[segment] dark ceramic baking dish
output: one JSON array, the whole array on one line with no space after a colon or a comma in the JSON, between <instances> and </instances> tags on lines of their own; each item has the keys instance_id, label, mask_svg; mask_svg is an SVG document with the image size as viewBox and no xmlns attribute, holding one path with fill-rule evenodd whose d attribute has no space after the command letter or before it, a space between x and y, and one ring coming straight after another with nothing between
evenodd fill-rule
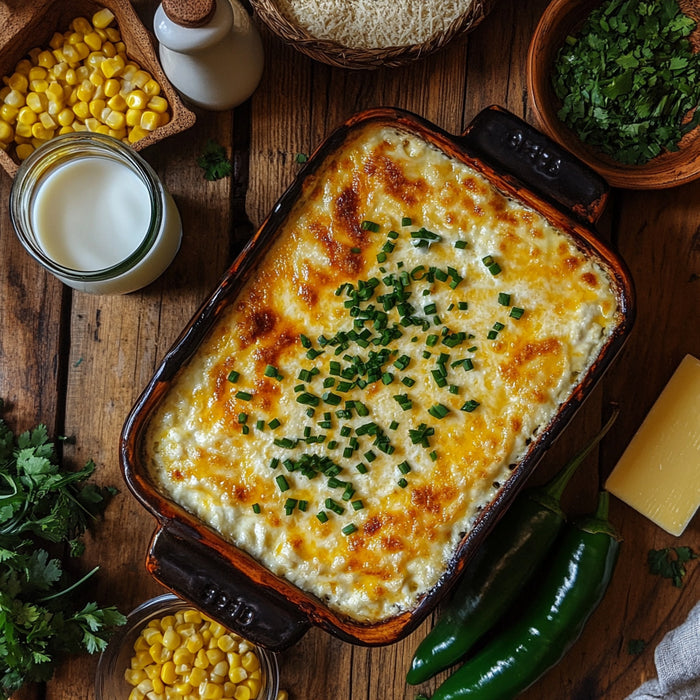
<instances>
[{"instance_id":1,"label":"dark ceramic baking dish","mask_svg":"<svg viewBox=\"0 0 700 700\"><path fill-rule=\"evenodd\" d=\"M146 558L146 568L159 582L255 643L277 651L291 645L313 624L349 642L375 646L395 642L413 630L451 588L495 522L505 510L552 442L556 439L622 347L634 321L633 285L624 263L595 234L593 225L605 205L608 187L598 175L520 119L496 106L480 112L460 137L454 137L414 115L393 109L376 109L356 115L334 132L316 151L230 269L181 334L128 416L121 439L121 459L125 480L133 494L156 519L157 527ZM407 130L481 172L498 189L540 212L561 230L569 233L582 252L597 261L610 275L618 302L618 321L603 350L546 429L530 444L526 455L461 542L438 584L411 610L378 623L363 624L335 613L323 602L272 573L159 492L150 481L147 466L142 456L142 441L150 417L181 368L188 362L226 307L235 298L256 265L274 242L281 223L299 196L303 182L352 132L370 121Z\"/></svg>"}]
</instances>

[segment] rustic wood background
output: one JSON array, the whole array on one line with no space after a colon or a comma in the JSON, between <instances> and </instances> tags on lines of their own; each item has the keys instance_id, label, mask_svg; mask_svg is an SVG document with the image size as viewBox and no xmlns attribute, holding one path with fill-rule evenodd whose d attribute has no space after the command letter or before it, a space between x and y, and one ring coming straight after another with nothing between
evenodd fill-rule
<instances>
[{"instance_id":1,"label":"rustic wood background","mask_svg":"<svg viewBox=\"0 0 700 700\"><path fill-rule=\"evenodd\" d=\"M185 236L180 254L163 277L144 291L121 297L92 296L68 290L31 260L16 239L5 206L0 217L0 394L7 402L6 420L19 430L44 421L54 434L76 435L77 445L64 447L65 459L78 465L93 457L99 483L122 485L117 451L120 429L131 406L174 339L297 172L296 153L309 153L333 128L358 110L376 106L396 106L412 110L450 132L460 133L479 110L495 102L532 122L525 81L525 60L529 39L548 0L498 0L494 10L472 34L450 45L444 52L401 69L356 72L333 69L309 60L263 31L267 62L262 82L250 102L230 113L199 112L196 127L144 152L175 198L183 217ZM625 350L532 478L542 480L597 431L610 401L619 402L622 412L614 428L569 489L569 509L579 513L592 507L598 482L608 473L685 353L700 355L700 186L699 182L658 192L614 191L597 229L627 260L637 287L638 321ZM648 573L646 558L648 549L699 542L697 517L681 539L671 537L619 502L612 501L612 518L624 538L620 561L606 598L565 660L521 696L526 699L621 700L642 681L655 675L652 651L665 633L683 621L700 594L700 565L692 561L683 589ZM434 622L430 618L412 636L390 647L369 649L351 646L317 630L310 631L296 647L280 655L281 681L293 700L409 700L418 692L405 684L405 674L415 647ZM83 567L101 566L95 594L103 604L115 603L125 612L162 589L144 572L144 555L154 523L123 487L94 536L89 538ZM94 697L93 680L97 659L89 656L69 660L49 684L19 693L23 700L75 700ZM236 167L233 177L211 183L204 180L195 160L210 137L228 148ZM146 25L150 27L156 0L134 2ZM629 653L628 641L641 639L647 644L640 654ZM0 194L6 203L12 181L1 175Z\"/></svg>"}]
</instances>

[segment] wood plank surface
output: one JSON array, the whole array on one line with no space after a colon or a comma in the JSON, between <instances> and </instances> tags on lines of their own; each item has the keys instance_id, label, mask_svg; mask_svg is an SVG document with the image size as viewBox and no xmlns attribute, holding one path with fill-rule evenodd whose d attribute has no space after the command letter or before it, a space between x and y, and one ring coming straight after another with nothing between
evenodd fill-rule
<instances>
[{"instance_id":1,"label":"wood plank surface","mask_svg":"<svg viewBox=\"0 0 700 700\"><path fill-rule=\"evenodd\" d=\"M298 171L296 153L310 153L332 129L357 111L376 106L396 106L414 111L449 132L459 134L482 108L497 103L532 122L526 89L525 60L529 39L547 0L501 0L477 30L440 53L400 69L350 72L315 63L262 30L267 60L262 82L251 100L233 112L213 113L197 110L197 124L191 129L143 152L174 197L183 218L184 238L180 253L164 276L146 289L127 296L95 296L67 290L28 257L16 239L5 206L0 216L0 396L6 400L6 419L20 430L43 420L55 434L75 435L77 443L63 448L66 461L80 465L92 457L98 465L96 481L121 487L94 536L88 538L83 567L101 566L94 595L127 611L163 589L147 575L143 563L154 522L122 486L118 454L118 438L126 415L168 348ZM612 400L622 409L615 427L578 475L567 497L568 510L581 513L592 507L598 484L609 472L685 353L700 356L700 186L700 182L657 192L613 191L598 228L629 264L639 297L637 324L623 352L561 438L546 455L533 479L541 482L600 426ZM572 700L621 700L644 680L655 675L653 650L665 633L682 622L700 595L700 566L691 566L683 589L649 574L645 558L651 548L700 543L698 517L678 541L613 499L612 518L624 538L620 560L610 590L578 642L561 663L521 696L526 700L565 698ZM404 683L414 648L434 623L435 614L405 640L384 648L353 647L314 628L294 647L280 655L281 683L293 700L408 700L435 687L434 681L415 690ZM19 692L21 700L91 700L97 658L86 656L67 660L51 683ZM226 146L235 164L234 176L215 182L206 182L195 161L209 138ZM149 28L156 0L140 0L134 4ZM12 181L4 173L0 178L0 196L7 202ZM628 652L631 639L647 643L641 653Z\"/></svg>"}]
</instances>

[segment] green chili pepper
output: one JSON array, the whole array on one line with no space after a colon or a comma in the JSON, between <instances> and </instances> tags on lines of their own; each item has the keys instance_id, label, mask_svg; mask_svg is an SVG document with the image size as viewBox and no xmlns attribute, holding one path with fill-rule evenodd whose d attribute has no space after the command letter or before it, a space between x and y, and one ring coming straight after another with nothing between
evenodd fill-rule
<instances>
[{"instance_id":1,"label":"green chili pepper","mask_svg":"<svg viewBox=\"0 0 700 700\"><path fill-rule=\"evenodd\" d=\"M485 540L474 560L469 565L444 615L417 648L406 678L409 684L419 684L459 661L482 636L492 627L533 574L552 546L565 520L560 503L563 491L578 467L611 427L619 412L616 407L610 418L598 434L548 483L540 487L529 489L517 498Z\"/></svg>"},{"instance_id":2,"label":"green chili pepper","mask_svg":"<svg viewBox=\"0 0 700 700\"><path fill-rule=\"evenodd\" d=\"M509 700L530 686L548 670L559 662L579 637L587 620L602 600L614 571L619 549L618 537L607 519L609 494L601 492L595 515L573 525L566 526L547 566L543 580L524 607L524 613L512 624L446 680L432 695L432 700L464 700L470 698Z\"/></svg>"}]
</instances>

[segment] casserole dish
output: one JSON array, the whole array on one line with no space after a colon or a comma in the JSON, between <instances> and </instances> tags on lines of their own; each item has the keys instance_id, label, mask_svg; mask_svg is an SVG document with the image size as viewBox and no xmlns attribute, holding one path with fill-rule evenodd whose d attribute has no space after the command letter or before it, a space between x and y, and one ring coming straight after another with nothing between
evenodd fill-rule
<instances>
[{"instance_id":1,"label":"casserole dish","mask_svg":"<svg viewBox=\"0 0 700 700\"><path fill-rule=\"evenodd\" d=\"M406 111L377 109L354 116L321 145L173 347L127 418L121 440L121 462L129 489L159 522L145 564L159 581L255 643L275 650L293 644L313 623L349 642L372 645L394 642L416 627L454 583L482 540L620 349L634 320L632 284L623 262L597 239L591 227L605 203L608 187L598 176L512 114L495 107L480 113L457 139ZM582 313L588 320L571 328L576 342L558 340L548 318L563 326ZM344 320L344 308L353 319L352 331L325 338L323 329ZM386 318L397 309L402 321L389 326L372 302L383 305ZM364 392L362 401L341 402L345 391ZM360 333L371 305L373 334ZM173 427L171 417L196 405L197 416L185 414ZM360 362L345 336L367 351ZM374 296L383 283L395 293ZM490 316L503 308L505 324ZM359 476L337 455L341 450ZM535 285L529 297L523 279ZM380 178L381 188L366 185Z\"/></svg>"}]
</instances>

